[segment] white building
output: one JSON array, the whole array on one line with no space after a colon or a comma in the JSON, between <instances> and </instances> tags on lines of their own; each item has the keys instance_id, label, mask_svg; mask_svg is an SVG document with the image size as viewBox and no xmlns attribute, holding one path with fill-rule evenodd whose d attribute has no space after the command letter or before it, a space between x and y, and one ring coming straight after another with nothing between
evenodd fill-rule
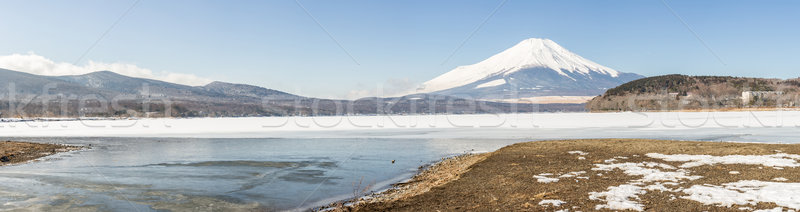
<instances>
[{"instance_id":1,"label":"white building","mask_svg":"<svg viewBox=\"0 0 800 212\"><path fill-rule=\"evenodd\" d=\"M752 100L768 98L776 98L779 96L785 94L781 91L743 91L742 94L741 98L744 105L748 105Z\"/></svg>"}]
</instances>

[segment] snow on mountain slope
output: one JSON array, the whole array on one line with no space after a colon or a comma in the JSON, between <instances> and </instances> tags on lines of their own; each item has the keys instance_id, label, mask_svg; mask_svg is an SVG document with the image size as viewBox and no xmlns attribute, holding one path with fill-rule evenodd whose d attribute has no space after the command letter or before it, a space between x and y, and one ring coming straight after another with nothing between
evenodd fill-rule
<instances>
[{"instance_id":1,"label":"snow on mountain slope","mask_svg":"<svg viewBox=\"0 0 800 212\"><path fill-rule=\"evenodd\" d=\"M510 48L476 64L458 67L450 71L422 84L417 92L423 93L464 94L481 97L488 95L497 98L504 95L497 92L507 92L511 90L527 90L521 93L526 97L548 95L597 95L602 90L614 87L630 80L642 77L638 75L620 72L593 62L567 50L551 40L547 39L531 38L523 41ZM561 89L569 90L560 94L557 90ZM542 95L538 95L535 90L539 90Z\"/></svg>"},{"instance_id":2,"label":"snow on mountain slope","mask_svg":"<svg viewBox=\"0 0 800 212\"><path fill-rule=\"evenodd\" d=\"M489 82L484 83L476 86L475 88L480 88L496 86L501 85L506 83L507 82L503 79L496 79L498 80L493 80Z\"/></svg>"},{"instance_id":3,"label":"snow on mountain slope","mask_svg":"<svg viewBox=\"0 0 800 212\"><path fill-rule=\"evenodd\" d=\"M615 77L619 76L619 72L607 67L597 64L567 50L551 40L547 39L531 38L525 40L510 48L485 60L473 65L460 66L451 71L424 83L421 92L431 92L443 90L468 84L493 75L510 73L527 68L539 67L543 67L551 69L564 76L569 77L565 72L588 74L591 72L597 72Z\"/></svg>"}]
</instances>

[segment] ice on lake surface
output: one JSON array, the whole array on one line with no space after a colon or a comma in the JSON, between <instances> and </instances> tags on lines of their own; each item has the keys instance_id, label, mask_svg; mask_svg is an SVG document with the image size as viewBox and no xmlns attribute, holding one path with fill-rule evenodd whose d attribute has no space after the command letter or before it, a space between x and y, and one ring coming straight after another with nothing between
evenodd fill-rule
<instances>
[{"instance_id":1,"label":"ice on lake surface","mask_svg":"<svg viewBox=\"0 0 800 212\"><path fill-rule=\"evenodd\" d=\"M40 162L0 167L0 186L0 209L31 209L38 210L91 209L127 211L210 209L216 207L231 207L281 210L311 207L354 196L354 187L370 186L372 190L379 190L411 176L419 166L436 161L444 157L471 151L492 151L509 144L534 140L584 138L639 138L749 142L800 143L800 112L780 111L759 112L631 113L578 113L544 114L387 116L260 118L152 119L136 120L39 122L0 122L0 131L6 139L91 145L93 149L50 156Z\"/></svg>"},{"instance_id":2,"label":"ice on lake surface","mask_svg":"<svg viewBox=\"0 0 800 212\"><path fill-rule=\"evenodd\" d=\"M2 209L25 207L29 208L60 209L52 204L101 205L115 210L188 209L201 204L220 204L213 201L223 201L249 207L248 203L257 203L266 209L289 209L352 196L353 187L362 180L362 187L371 185L378 189L388 186L387 184L410 176L419 165L429 163L443 156L456 154L473 149L491 149L514 142L509 140L487 143L477 140L453 140L342 138L285 139L280 138L26 138L35 141L92 144L91 150L61 154L41 162L0 168L0 197L6 204L0 205ZM168 202L186 203L178 206L164 206Z\"/></svg>"}]
</instances>

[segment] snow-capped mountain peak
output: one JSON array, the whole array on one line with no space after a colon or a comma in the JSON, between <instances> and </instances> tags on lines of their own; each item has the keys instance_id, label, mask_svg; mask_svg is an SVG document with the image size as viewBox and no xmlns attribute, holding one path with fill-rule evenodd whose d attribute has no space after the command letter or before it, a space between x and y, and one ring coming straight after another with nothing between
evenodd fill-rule
<instances>
[{"instance_id":1,"label":"snow-capped mountain peak","mask_svg":"<svg viewBox=\"0 0 800 212\"><path fill-rule=\"evenodd\" d=\"M514 46L473 65L460 66L423 84L417 92L434 92L458 87L473 83L477 81L501 75L508 75L521 70L535 68L543 68L552 70L560 75L575 81L574 74L585 75L598 74L607 76L613 78L619 77L620 72L588 60L566 49L549 39L532 38L521 41Z\"/></svg>"}]
</instances>

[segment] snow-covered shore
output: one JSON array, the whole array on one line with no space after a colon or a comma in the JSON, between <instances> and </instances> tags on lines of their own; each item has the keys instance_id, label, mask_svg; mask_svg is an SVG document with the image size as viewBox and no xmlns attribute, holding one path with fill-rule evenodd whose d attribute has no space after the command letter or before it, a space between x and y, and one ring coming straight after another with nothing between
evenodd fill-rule
<instances>
[{"instance_id":1,"label":"snow-covered shore","mask_svg":"<svg viewBox=\"0 0 800 212\"><path fill-rule=\"evenodd\" d=\"M147 137L316 137L323 133L327 137L369 137L396 136L419 137L423 131L424 136L439 137L475 136L482 137L533 138L537 136L563 134L573 136L570 132L583 132L595 130L605 130L626 137L624 133L665 132L701 130L707 133L719 132L725 134L763 130L769 131L794 129L800 126L800 111L743 111L741 112L695 112L613 113L550 113L516 114L452 115L365 116L289 117L215 118L113 120L62 120L54 121L44 120L20 122L0 122L0 133L8 137Z\"/></svg>"}]
</instances>

